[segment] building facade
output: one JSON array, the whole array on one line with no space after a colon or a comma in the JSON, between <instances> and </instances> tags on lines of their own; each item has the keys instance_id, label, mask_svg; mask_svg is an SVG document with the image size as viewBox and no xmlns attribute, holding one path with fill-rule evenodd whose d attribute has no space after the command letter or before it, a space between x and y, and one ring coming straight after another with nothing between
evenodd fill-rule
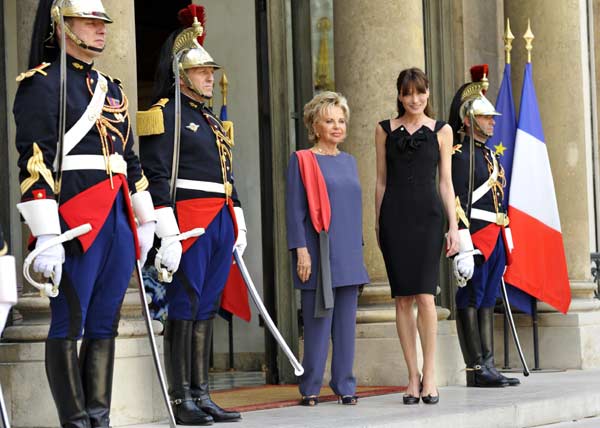
<instances>
[{"instance_id":1,"label":"building facade","mask_svg":"<svg viewBox=\"0 0 600 428\"><path fill-rule=\"evenodd\" d=\"M285 172L290 152L308 145L302 122L302 107L318 90L333 89L347 95L352 115L343 149L357 157L363 192L365 258L372 282L361 295L356 339L364 357L357 357L356 370L360 383L382 384L387 375L376 368L386 364L398 365L398 374L388 382L402 382L403 364L395 330L393 302L389 298L385 270L374 234L375 126L378 121L395 116L396 78L401 69L418 65L430 75L433 106L439 119L446 119L454 90L468 79L469 66L481 63L490 64L490 99L495 100L504 64L503 33L507 17L516 38L512 50L513 89L518 106L526 53L522 37L529 18L535 37L532 56L536 88L557 195L573 299L568 315L561 315L539 302L541 367L570 368L600 367L600 307L590 269L590 254L598 251L600 207L600 170L597 105L600 68L594 47L600 46L600 0L379 0L193 0L207 7L206 48L227 72L229 117L236 125L235 169L236 185L246 212L249 245L245 255L249 269L275 321L295 352L301 352L297 297L291 285L292 270L285 240ZM133 111L148 107L157 48L177 24L174 17L190 1L104 0L105 7L116 22L109 29L108 49L95 66L122 80ZM37 0L4 0L0 4L4 31L0 36L0 100L0 139L0 194L4 195L0 218L9 236L12 253L22 261L27 237L14 205L20 199L14 142L14 125L11 112L18 73L25 70ZM51 426L19 406L19 397L26 397L28 381L42 394L49 394L43 379L43 340L47 331L47 302L22 283L21 316L7 329L0 353L0 377L15 426ZM252 308L253 318L249 325L236 319L233 323L234 364L238 370L266 370L268 382L294 382L293 371ZM152 371L135 289L130 290L123 309L115 379L126 369L135 375ZM441 277L438 315L440 323L440 384L460 381L463 366L451 314L453 289L445 262ZM115 402L141 396L138 391L153 390L152 396L131 407L140 411L113 412L115 425L153 420L161 415L157 386L148 374L145 384L115 385ZM220 320L215 334L215 366L226 368L228 324ZM530 318L519 315L518 322L527 355L532 356ZM216 90L215 110L222 102ZM53 416L53 407L41 411Z\"/></svg>"}]
</instances>

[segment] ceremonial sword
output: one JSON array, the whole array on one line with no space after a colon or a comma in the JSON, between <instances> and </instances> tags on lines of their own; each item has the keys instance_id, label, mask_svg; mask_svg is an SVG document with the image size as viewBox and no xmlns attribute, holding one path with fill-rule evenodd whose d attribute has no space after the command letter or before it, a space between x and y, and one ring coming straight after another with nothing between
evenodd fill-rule
<instances>
[{"instance_id":1,"label":"ceremonial sword","mask_svg":"<svg viewBox=\"0 0 600 428\"><path fill-rule=\"evenodd\" d=\"M300 376L304 373L304 369L290 349L272 320L259 295L250 276L243 259L236 248L234 248L233 254L235 262L237 263L243 279L258 310L264 319L265 323L287 357L294 369L295 376Z\"/></svg>"}]
</instances>

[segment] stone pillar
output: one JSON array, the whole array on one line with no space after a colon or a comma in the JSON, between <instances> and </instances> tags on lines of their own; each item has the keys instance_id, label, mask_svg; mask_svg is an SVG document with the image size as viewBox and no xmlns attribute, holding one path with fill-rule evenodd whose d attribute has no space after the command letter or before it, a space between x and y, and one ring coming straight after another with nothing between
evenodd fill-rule
<instances>
[{"instance_id":1,"label":"stone pillar","mask_svg":"<svg viewBox=\"0 0 600 428\"><path fill-rule=\"evenodd\" d=\"M347 96L351 111L348 136L343 149L354 155L358 163L359 176L363 191L363 234L365 242L365 260L372 283L366 286L360 299L357 317L357 347L355 369L359 384L401 384L406 382L406 371L395 327L395 311L394 302L391 298L385 268L374 231L375 224L374 195L376 173L375 148L374 138L377 121L396 116L396 90L395 83L399 72L403 69L414 66L425 69L423 18L423 2L419 0L387 3L385 8L374 7L372 2L365 0L334 0L334 49L336 90ZM439 327L438 355L444 355L444 361L438 364L438 381L439 385L460 382L460 370L463 366L453 321L440 321ZM438 319L445 320L449 315L448 309L438 308ZM381 366L398 368L396 370L382 371Z\"/></svg>"},{"instance_id":2,"label":"stone pillar","mask_svg":"<svg viewBox=\"0 0 600 428\"><path fill-rule=\"evenodd\" d=\"M516 39L512 51L512 71L515 102L519 104L524 65L527 57L522 36L527 27L527 19L531 17L531 26L535 37L532 54L533 74L541 117L554 180L573 298L568 315L557 314L548 305L540 303L537 308L547 313L540 314L540 350L542 367L573 368L600 367L600 342L596 339L600 333L600 303L593 295L595 285L592 281L590 266L590 252L595 250L596 228L593 181L598 169L591 158L593 153L591 98L591 80L596 77L591 75L589 51L588 25L589 13L586 0L533 0L526 2L515 0L505 0L505 11ZM533 356L530 345L531 329L522 329L527 356ZM523 326L531 325L528 316L518 321Z\"/></svg>"}]
</instances>

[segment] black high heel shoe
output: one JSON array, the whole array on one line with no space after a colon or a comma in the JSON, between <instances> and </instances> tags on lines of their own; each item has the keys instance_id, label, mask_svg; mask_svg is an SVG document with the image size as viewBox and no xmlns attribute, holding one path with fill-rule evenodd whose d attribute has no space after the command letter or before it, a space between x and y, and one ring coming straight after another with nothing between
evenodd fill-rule
<instances>
[{"instance_id":1,"label":"black high heel shoe","mask_svg":"<svg viewBox=\"0 0 600 428\"><path fill-rule=\"evenodd\" d=\"M305 406L313 407L317 405L319 403L319 399L318 396L314 395L309 395L311 396L302 396L300 403L300 405Z\"/></svg>"},{"instance_id":2,"label":"black high heel shoe","mask_svg":"<svg viewBox=\"0 0 600 428\"><path fill-rule=\"evenodd\" d=\"M411 405L418 404L420 400L420 395L416 396L414 396L410 394L404 394L403 397L403 404L407 405ZM419 393L422 391L423 387L422 381L420 381L419 384Z\"/></svg>"},{"instance_id":3,"label":"black high heel shoe","mask_svg":"<svg viewBox=\"0 0 600 428\"><path fill-rule=\"evenodd\" d=\"M437 404L439 401L439 390L436 389L437 393L438 394L434 396L430 394L421 397L422 400L424 404L432 404L430 405Z\"/></svg>"},{"instance_id":4,"label":"black high heel shoe","mask_svg":"<svg viewBox=\"0 0 600 428\"><path fill-rule=\"evenodd\" d=\"M340 403L344 405L356 405L358 400L358 396L354 395L339 395L338 398L338 403Z\"/></svg>"}]
</instances>

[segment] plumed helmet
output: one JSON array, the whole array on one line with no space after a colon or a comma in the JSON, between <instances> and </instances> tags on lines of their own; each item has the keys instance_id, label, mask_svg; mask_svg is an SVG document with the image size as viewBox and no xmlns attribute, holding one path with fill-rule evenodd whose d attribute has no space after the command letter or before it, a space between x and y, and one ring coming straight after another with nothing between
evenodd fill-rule
<instances>
[{"instance_id":1,"label":"plumed helmet","mask_svg":"<svg viewBox=\"0 0 600 428\"><path fill-rule=\"evenodd\" d=\"M101 0L54 0L52 7L52 18L54 22L58 22L59 12L62 12L63 17L84 18L104 20L107 23L113 23L113 21L106 12Z\"/></svg>"},{"instance_id":2,"label":"plumed helmet","mask_svg":"<svg viewBox=\"0 0 600 428\"><path fill-rule=\"evenodd\" d=\"M175 57L179 56L179 62L181 69L185 70L197 67L211 67L217 69L222 67L216 63L212 57L202 46L205 36L204 26L205 22L205 16L204 7L192 4L180 11L178 16L185 29L176 37L173 46L173 54Z\"/></svg>"},{"instance_id":3,"label":"plumed helmet","mask_svg":"<svg viewBox=\"0 0 600 428\"><path fill-rule=\"evenodd\" d=\"M488 64L474 65L470 70L472 81L461 86L456 93L452 102L448 122L453 129L455 134L455 138L458 138L458 134L462 128L464 118L471 112L473 116L484 115L496 116L502 114L497 112L494 105L484 96L489 86L489 82L487 78L488 68Z\"/></svg>"}]
</instances>

